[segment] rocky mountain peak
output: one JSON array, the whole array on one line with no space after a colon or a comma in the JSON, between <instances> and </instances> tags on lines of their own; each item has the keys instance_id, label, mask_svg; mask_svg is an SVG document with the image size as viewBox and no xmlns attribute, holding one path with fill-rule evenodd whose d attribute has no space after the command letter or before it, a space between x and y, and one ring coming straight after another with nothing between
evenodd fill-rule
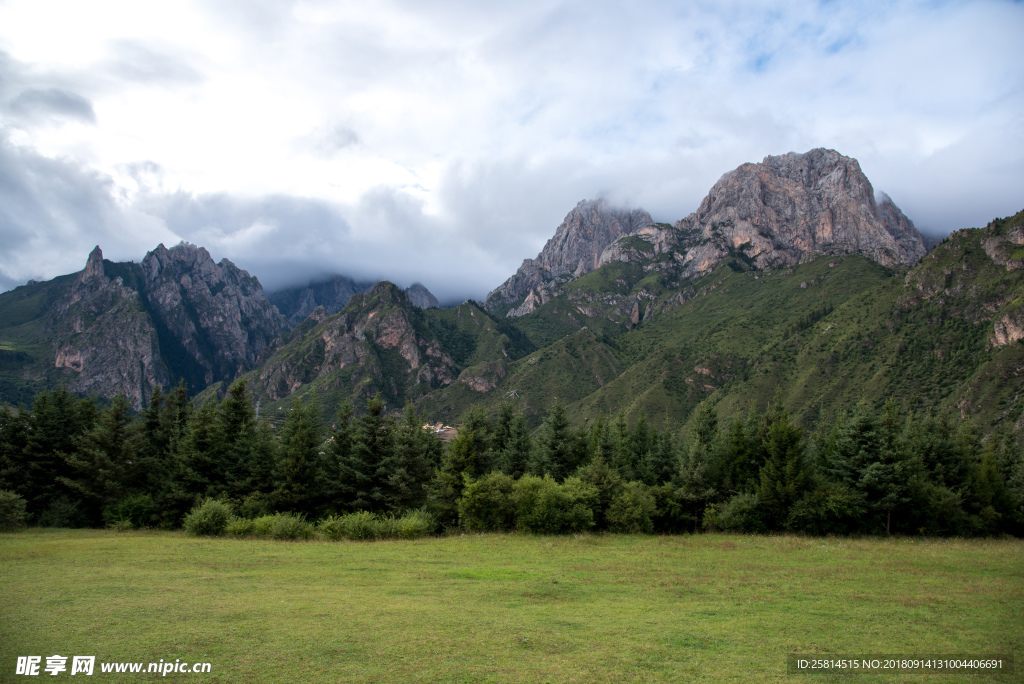
<instances>
[{"instance_id":1,"label":"rocky mountain peak","mask_svg":"<svg viewBox=\"0 0 1024 684\"><path fill-rule=\"evenodd\" d=\"M603 250L620 237L637 231L653 223L649 214L641 209L620 209L611 206L603 199L581 201L567 215L535 259L526 259L516 273L488 295L486 305L489 310L500 308L523 298L534 288L560 276L578 277L597 268Z\"/></svg>"},{"instance_id":2,"label":"rocky mountain peak","mask_svg":"<svg viewBox=\"0 0 1024 684\"><path fill-rule=\"evenodd\" d=\"M289 329L289 323L267 299L258 280L225 258L216 264L205 248L183 242L170 249L161 244L143 259L141 266L145 283L146 296L151 308L182 347L186 355L194 359L205 371L202 379L206 384L218 379L230 380L245 368L253 364L260 353L278 336Z\"/></svg>"},{"instance_id":3,"label":"rocky mountain peak","mask_svg":"<svg viewBox=\"0 0 1024 684\"><path fill-rule=\"evenodd\" d=\"M428 388L449 385L454 381L454 363L435 341L424 339L416 330L410 294L388 281L379 281L368 291L353 294L344 308L335 315L322 318L303 336L288 343L263 363L257 382L257 390L276 401L298 390L303 384L320 381L347 367L356 366L360 369L348 380L334 379L334 388L341 384L356 391L373 393L385 375L385 365L396 363L395 354L404 361L399 362L403 382ZM398 397L400 391L392 376L385 385L386 395Z\"/></svg>"},{"instance_id":4,"label":"rocky mountain peak","mask_svg":"<svg viewBox=\"0 0 1024 684\"><path fill-rule=\"evenodd\" d=\"M416 282L411 285L406 291L412 304L422 309L432 308L436 308L440 306L439 301L423 284Z\"/></svg>"},{"instance_id":5,"label":"rocky mountain peak","mask_svg":"<svg viewBox=\"0 0 1024 684\"><path fill-rule=\"evenodd\" d=\"M911 222L886 195L881 203L876 202L874 190L856 160L828 149L815 149L803 154L793 153L767 157L760 163L744 164L726 174L716 183L695 212L675 224L676 229L698 237L687 251L685 260L692 274L706 273L717 261L738 250L760 268L794 264L818 254L862 254L888 267L914 264L926 251L923 238Z\"/></svg>"},{"instance_id":6,"label":"rocky mountain peak","mask_svg":"<svg viewBox=\"0 0 1024 684\"><path fill-rule=\"evenodd\" d=\"M82 274L82 280L97 276L104 276L103 257L100 247L97 245L89 254L85 268Z\"/></svg>"}]
</instances>

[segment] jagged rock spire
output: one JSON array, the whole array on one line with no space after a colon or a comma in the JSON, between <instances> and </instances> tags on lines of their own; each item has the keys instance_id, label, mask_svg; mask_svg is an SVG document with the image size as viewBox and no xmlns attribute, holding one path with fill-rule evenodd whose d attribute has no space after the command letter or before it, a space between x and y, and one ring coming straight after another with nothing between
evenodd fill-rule
<instances>
[{"instance_id":1,"label":"jagged rock spire","mask_svg":"<svg viewBox=\"0 0 1024 684\"><path fill-rule=\"evenodd\" d=\"M83 274L83 279L104 275L103 260L103 255L100 247L98 245L90 252Z\"/></svg>"}]
</instances>

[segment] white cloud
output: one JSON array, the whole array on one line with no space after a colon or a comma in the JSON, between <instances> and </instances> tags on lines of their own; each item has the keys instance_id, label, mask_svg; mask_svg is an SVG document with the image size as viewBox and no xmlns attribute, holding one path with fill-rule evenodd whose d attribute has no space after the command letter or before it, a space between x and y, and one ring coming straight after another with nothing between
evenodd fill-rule
<instances>
[{"instance_id":1,"label":"white cloud","mask_svg":"<svg viewBox=\"0 0 1024 684\"><path fill-rule=\"evenodd\" d=\"M146 249L167 238L181 236L253 268L265 283L282 282L313 267L424 283L440 294L481 297L539 249L577 200L598 195L647 208L658 220L675 220L691 212L722 172L764 156L825 146L858 158L873 182L925 228L949 230L1016 211L1024 176L1024 64L1013 51L1024 26L1024 5L1009 2L785 3L744 0L711 3L530 1L525 3L241 1L155 3L9 0L0 9L0 119L12 174L47 161L61 173L8 187L8 194L35 192L23 213L7 212L0 239L36 255L37 276L56 276L70 245L108 235L113 249ZM49 206L58 191L46 183L78 183L100 209L80 215ZM0 286L9 288L23 272L8 269ZM33 219L32 211L62 215L61 221ZM117 237L125 221L133 227L131 240Z\"/></svg>"}]
</instances>

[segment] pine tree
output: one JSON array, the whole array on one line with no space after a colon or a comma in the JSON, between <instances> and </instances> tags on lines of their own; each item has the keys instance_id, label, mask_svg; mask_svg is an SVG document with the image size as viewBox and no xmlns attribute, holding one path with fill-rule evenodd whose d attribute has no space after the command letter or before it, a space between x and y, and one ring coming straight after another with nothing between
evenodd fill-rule
<instances>
[{"instance_id":1,"label":"pine tree","mask_svg":"<svg viewBox=\"0 0 1024 684\"><path fill-rule=\"evenodd\" d=\"M393 448L393 423L383 415L385 405L379 393L367 402L366 411L355 423L351 450L346 460L339 460L340 477L344 505L351 510L380 511L386 509L388 484L388 476L383 467Z\"/></svg>"},{"instance_id":2,"label":"pine tree","mask_svg":"<svg viewBox=\"0 0 1024 684\"><path fill-rule=\"evenodd\" d=\"M233 384L219 406L218 417L219 428L218 461L223 464L225 471L223 475L231 498L241 499L253 491L255 484L252 480L252 460L256 442L257 433L254 408L248 390L246 381L242 379Z\"/></svg>"},{"instance_id":3,"label":"pine tree","mask_svg":"<svg viewBox=\"0 0 1024 684\"><path fill-rule=\"evenodd\" d=\"M769 526L779 530L787 520L791 506L804 495L810 486L810 480L804 460L803 430L793 424L785 408L779 402L769 407L769 426L764 447L767 457L760 471L759 502Z\"/></svg>"},{"instance_id":4,"label":"pine tree","mask_svg":"<svg viewBox=\"0 0 1024 684\"><path fill-rule=\"evenodd\" d=\"M653 487L671 481L675 475L679 464L678 451L670 433L667 431L657 436L654 447L650 450L640 464L639 473L642 481L647 485Z\"/></svg>"},{"instance_id":5,"label":"pine tree","mask_svg":"<svg viewBox=\"0 0 1024 684\"><path fill-rule=\"evenodd\" d=\"M168 498L177 511L186 510L201 499L227 497L228 490L224 475L226 469L219 459L221 454L219 428L216 405L209 401L195 410L175 451L174 475Z\"/></svg>"},{"instance_id":6,"label":"pine tree","mask_svg":"<svg viewBox=\"0 0 1024 684\"><path fill-rule=\"evenodd\" d=\"M486 473L499 466L500 450L496 451L494 446L495 442L494 427L487 419L481 407L473 406L466 415L460 430L470 432L474 435L477 458L480 464L481 473Z\"/></svg>"},{"instance_id":7,"label":"pine tree","mask_svg":"<svg viewBox=\"0 0 1024 684\"><path fill-rule=\"evenodd\" d=\"M624 409L620 409L610 430L610 441L609 446L613 452L606 456L610 464L617 469L625 481L633 480L635 475L629 462L628 446L629 442L629 429Z\"/></svg>"},{"instance_id":8,"label":"pine tree","mask_svg":"<svg viewBox=\"0 0 1024 684\"><path fill-rule=\"evenodd\" d=\"M573 471L578 464L574 462L573 436L571 432L564 404L556 400L541 429L540 437L531 459L528 470L530 474L541 476L549 475L559 482Z\"/></svg>"},{"instance_id":9,"label":"pine tree","mask_svg":"<svg viewBox=\"0 0 1024 684\"><path fill-rule=\"evenodd\" d=\"M512 427L516 414L513 404L509 401L504 401L499 405L498 415L492 429L492 437L490 447L493 452L500 456L505 451L512 436Z\"/></svg>"},{"instance_id":10,"label":"pine tree","mask_svg":"<svg viewBox=\"0 0 1024 684\"><path fill-rule=\"evenodd\" d=\"M25 500L27 492L27 480L26 465L24 461L24 451L27 444L29 431L29 413L24 407L17 409L5 404L0 407L0 490L14 491Z\"/></svg>"},{"instance_id":11,"label":"pine tree","mask_svg":"<svg viewBox=\"0 0 1024 684\"><path fill-rule=\"evenodd\" d=\"M391 453L383 462L383 469L388 475L386 508L398 514L422 506L426 499L426 487L439 461L441 446L440 440L431 433L424 431L422 427L425 417L417 412L410 402L406 408L402 423L395 430L394 447Z\"/></svg>"},{"instance_id":12,"label":"pine tree","mask_svg":"<svg viewBox=\"0 0 1024 684\"><path fill-rule=\"evenodd\" d=\"M63 478L74 477L74 470L61 456L75 454L77 439L94 425L98 411L94 401L75 399L63 386L56 390L42 392L34 400L28 427L29 432L19 468L25 479L24 488L28 515L42 524L60 526L85 524L86 520L76 517L74 510L78 494L68 488Z\"/></svg>"},{"instance_id":13,"label":"pine tree","mask_svg":"<svg viewBox=\"0 0 1024 684\"><path fill-rule=\"evenodd\" d=\"M308 514L314 514L317 498L315 488L317 477L317 466L323 446L323 427L320 420L319 407L313 402L307 404L300 396L293 402L280 435L281 454L278 467L277 488L273 495L278 509Z\"/></svg>"},{"instance_id":14,"label":"pine tree","mask_svg":"<svg viewBox=\"0 0 1024 684\"><path fill-rule=\"evenodd\" d=\"M636 479L640 477L641 464L648 456L654 444L654 436L647 420L645 410L641 407L636 421L630 430L625 450L626 456L625 469L631 473L630 480Z\"/></svg>"},{"instance_id":15,"label":"pine tree","mask_svg":"<svg viewBox=\"0 0 1024 684\"><path fill-rule=\"evenodd\" d=\"M95 425L78 439L77 449L71 453L61 453L62 457L72 470L72 476L60 476L60 482L79 495L91 524L101 523L103 508L121 499L130 492L142 492L146 483L146 464L138 460L141 438L130 413L132 407L123 394L118 393L112 400L110 405L100 412Z\"/></svg>"},{"instance_id":16,"label":"pine tree","mask_svg":"<svg viewBox=\"0 0 1024 684\"><path fill-rule=\"evenodd\" d=\"M832 480L847 487L862 496L870 511L874 512L874 524L865 526L870 530L880 531L883 524L887 535L891 530L893 515L912 501L910 487L914 479L914 460L909 457L909 451L902 438L905 428L896 403L890 400L885 406L881 419L862 401L852 416L840 418L822 458L824 473Z\"/></svg>"},{"instance_id":17,"label":"pine tree","mask_svg":"<svg viewBox=\"0 0 1024 684\"><path fill-rule=\"evenodd\" d=\"M688 443L683 449L678 461L678 468L674 483L676 487L675 498L685 508L692 519L695 532L702 522L704 509L717 495L713 473L713 458L715 441L717 437L717 416L709 404L703 403L698 408L693 426L688 436Z\"/></svg>"},{"instance_id":18,"label":"pine tree","mask_svg":"<svg viewBox=\"0 0 1024 684\"><path fill-rule=\"evenodd\" d=\"M440 465L436 470L428 488L428 508L442 525L450 527L457 524L459 517L458 502L466 485L485 474L479 458L480 444L472 431L462 429L446 448Z\"/></svg>"},{"instance_id":19,"label":"pine tree","mask_svg":"<svg viewBox=\"0 0 1024 684\"><path fill-rule=\"evenodd\" d=\"M614 500L622 491L625 484L617 469L612 468L601 454L597 454L589 463L579 468L574 475L581 480L593 486L597 492L597 504L594 509L595 528L599 530L607 529L606 513Z\"/></svg>"},{"instance_id":20,"label":"pine tree","mask_svg":"<svg viewBox=\"0 0 1024 684\"><path fill-rule=\"evenodd\" d=\"M911 464L905 457L905 450L900 442L901 420L898 406L895 401L890 399L885 405L878 431L878 447L871 462L863 464L863 469L860 475L860 486L867 496L869 504L875 509L885 514L887 535L891 533L892 514L898 511L912 500L909 490L909 483L912 479Z\"/></svg>"},{"instance_id":21,"label":"pine tree","mask_svg":"<svg viewBox=\"0 0 1024 684\"><path fill-rule=\"evenodd\" d=\"M504 449L501 454L500 469L507 474L514 478L519 478L526 472L533 448L532 442L525 417L521 414L516 414L510 425L509 436Z\"/></svg>"}]
</instances>

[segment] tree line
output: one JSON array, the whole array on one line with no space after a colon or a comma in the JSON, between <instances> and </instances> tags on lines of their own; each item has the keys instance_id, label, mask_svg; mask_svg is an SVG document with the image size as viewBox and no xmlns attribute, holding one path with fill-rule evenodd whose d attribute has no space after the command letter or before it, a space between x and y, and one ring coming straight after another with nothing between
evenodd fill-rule
<instances>
[{"instance_id":1,"label":"tree line","mask_svg":"<svg viewBox=\"0 0 1024 684\"><path fill-rule=\"evenodd\" d=\"M998 432L984 441L968 422L944 413L907 414L892 400L879 410L864 403L809 432L794 423L778 397L766 408L720 420L711 404L701 404L687 429L654 430L642 413L630 424L624 414L571 426L564 406L556 402L535 434L512 403L504 403L493 418L473 409L448 445L423 427L424 419L410 404L402 416L389 416L378 396L357 411L347 403L327 426L317 405L297 397L278 431L257 416L245 381L238 381L222 400L193 407L182 384L166 394L157 388L148 406L136 415L124 397L115 397L105 408L60 389L38 394L31 408L0 407L0 517L11 509L32 525L82 527L121 524L175 528L203 501L220 500L246 520L282 511L317 520L357 511L397 517L416 510L443 527L473 530L680 532L711 530L829 534L1021 535L1024 530L1024 458L1012 432Z\"/></svg>"}]
</instances>

